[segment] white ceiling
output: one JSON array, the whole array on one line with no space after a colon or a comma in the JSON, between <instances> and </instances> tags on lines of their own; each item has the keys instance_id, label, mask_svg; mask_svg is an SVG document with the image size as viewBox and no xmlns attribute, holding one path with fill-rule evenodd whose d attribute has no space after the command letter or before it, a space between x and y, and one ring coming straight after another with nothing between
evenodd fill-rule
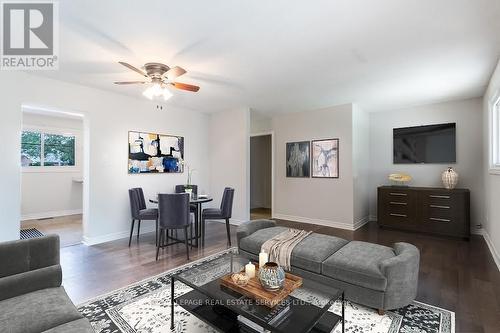
<instances>
[{"instance_id":1,"label":"white ceiling","mask_svg":"<svg viewBox=\"0 0 500 333\"><path fill-rule=\"evenodd\" d=\"M123 60L139 67L146 62L161 62L184 67L189 72L178 81L201 85L201 90L196 94L177 90L168 104L209 112L247 106L261 113L294 112L353 102L371 112L453 99L481 96L500 54L500 0L317 0L313 1L273 0L214 0L184 1L60 0L60 71L35 73L68 81L140 97L143 86L115 86L112 82L118 80L140 80L140 76L116 63Z\"/></svg>"}]
</instances>

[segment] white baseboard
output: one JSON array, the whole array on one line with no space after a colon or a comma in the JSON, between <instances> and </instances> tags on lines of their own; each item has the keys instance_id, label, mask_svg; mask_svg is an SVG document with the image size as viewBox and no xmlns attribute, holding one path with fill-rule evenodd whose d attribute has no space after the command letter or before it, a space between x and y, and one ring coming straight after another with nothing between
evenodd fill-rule
<instances>
[{"instance_id":1,"label":"white baseboard","mask_svg":"<svg viewBox=\"0 0 500 333\"><path fill-rule=\"evenodd\" d=\"M55 217L66 216L71 215L82 214L84 210L80 209L75 209L77 210L71 210L53 211L38 213L23 214L21 217L21 220L28 220L41 219Z\"/></svg>"},{"instance_id":2,"label":"white baseboard","mask_svg":"<svg viewBox=\"0 0 500 333\"><path fill-rule=\"evenodd\" d=\"M365 216L354 223L354 230L357 230L366 224L370 221L370 217L369 216Z\"/></svg>"},{"instance_id":3,"label":"white baseboard","mask_svg":"<svg viewBox=\"0 0 500 333\"><path fill-rule=\"evenodd\" d=\"M127 231L123 231L104 235L92 237L83 236L83 241L82 239L83 244L88 246L95 245L112 241L120 239L127 238L130 236L130 230L125 230ZM153 221L148 225L141 224L141 235L146 233L155 232L155 227ZM245 220L234 219L230 219L230 224L236 226L242 224ZM137 227L135 226L133 235L135 236L137 233ZM225 220L212 220L218 222L225 223Z\"/></svg>"},{"instance_id":4,"label":"white baseboard","mask_svg":"<svg viewBox=\"0 0 500 333\"><path fill-rule=\"evenodd\" d=\"M500 272L500 251L498 251L492 241L488 233L485 229L480 229L473 233L477 234L482 235L485 240L486 243L499 270Z\"/></svg>"},{"instance_id":5,"label":"white baseboard","mask_svg":"<svg viewBox=\"0 0 500 333\"><path fill-rule=\"evenodd\" d=\"M272 218L286 220L303 223L313 224L331 227L353 231L359 228L365 224L369 221L368 217L363 218L359 220L353 224L320 219L317 219L304 217L281 214L273 214Z\"/></svg>"},{"instance_id":6,"label":"white baseboard","mask_svg":"<svg viewBox=\"0 0 500 333\"><path fill-rule=\"evenodd\" d=\"M99 236L89 237L84 235L83 238L82 243L88 246L95 245L112 241L120 239L127 238L130 236L130 230L126 230L128 231L124 231L103 235ZM146 233L155 232L155 224L153 220L149 225L141 224L141 235ZM135 236L137 233L137 227L135 226L133 235Z\"/></svg>"}]
</instances>

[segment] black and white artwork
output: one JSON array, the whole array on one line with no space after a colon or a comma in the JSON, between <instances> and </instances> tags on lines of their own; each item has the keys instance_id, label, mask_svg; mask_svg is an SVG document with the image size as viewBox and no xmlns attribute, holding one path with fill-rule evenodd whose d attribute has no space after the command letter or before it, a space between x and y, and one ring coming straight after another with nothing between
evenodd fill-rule
<instances>
[{"instance_id":1,"label":"black and white artwork","mask_svg":"<svg viewBox=\"0 0 500 333\"><path fill-rule=\"evenodd\" d=\"M339 178L339 139L326 139L324 140L313 140L311 145L312 147L312 178Z\"/></svg>"},{"instance_id":2,"label":"black and white artwork","mask_svg":"<svg viewBox=\"0 0 500 333\"><path fill-rule=\"evenodd\" d=\"M310 141L303 141L301 142L296 142L286 143L286 177L310 177Z\"/></svg>"}]
</instances>

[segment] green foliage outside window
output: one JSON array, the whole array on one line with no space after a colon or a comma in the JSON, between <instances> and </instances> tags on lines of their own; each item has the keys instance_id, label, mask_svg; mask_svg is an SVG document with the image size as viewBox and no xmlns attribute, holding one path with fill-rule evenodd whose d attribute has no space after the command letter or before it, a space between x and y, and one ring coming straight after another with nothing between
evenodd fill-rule
<instances>
[{"instance_id":1,"label":"green foliage outside window","mask_svg":"<svg viewBox=\"0 0 500 333\"><path fill-rule=\"evenodd\" d=\"M28 131L23 131L21 141L21 158L22 166L75 166L75 137L71 136L51 134Z\"/></svg>"}]
</instances>

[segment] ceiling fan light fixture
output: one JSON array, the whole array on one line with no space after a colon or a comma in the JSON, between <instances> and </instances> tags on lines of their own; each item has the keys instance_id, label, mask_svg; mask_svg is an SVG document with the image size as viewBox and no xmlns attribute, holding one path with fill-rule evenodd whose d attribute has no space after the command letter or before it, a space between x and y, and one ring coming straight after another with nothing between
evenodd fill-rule
<instances>
[{"instance_id":1,"label":"ceiling fan light fixture","mask_svg":"<svg viewBox=\"0 0 500 333\"><path fill-rule=\"evenodd\" d=\"M166 101L174 95L165 87L160 84L156 83L155 83L144 91L143 94L146 97L151 100L158 97L162 97Z\"/></svg>"}]
</instances>

